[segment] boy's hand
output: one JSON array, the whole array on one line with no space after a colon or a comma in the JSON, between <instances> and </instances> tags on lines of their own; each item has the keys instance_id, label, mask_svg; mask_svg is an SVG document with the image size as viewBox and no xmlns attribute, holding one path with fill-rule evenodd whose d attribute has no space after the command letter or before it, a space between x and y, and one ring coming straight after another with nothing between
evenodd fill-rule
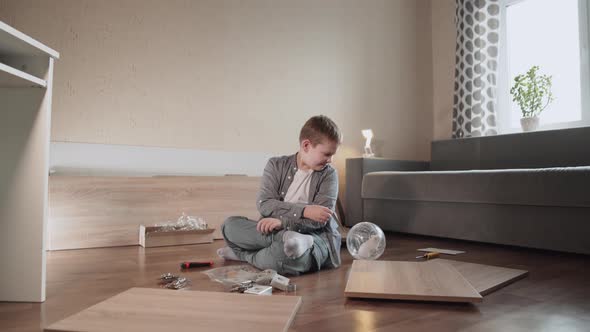
<instances>
[{"instance_id":1,"label":"boy's hand","mask_svg":"<svg viewBox=\"0 0 590 332\"><path fill-rule=\"evenodd\" d=\"M280 229L282 224L280 220L275 218L262 218L264 219L259 220L257 224L257 231L263 234L268 234L277 229Z\"/></svg>"},{"instance_id":2,"label":"boy's hand","mask_svg":"<svg viewBox=\"0 0 590 332\"><path fill-rule=\"evenodd\" d=\"M332 215L332 211L328 208L320 205L309 205L304 208L304 212L303 215L305 218L313 220L317 222L325 223L329 220L331 215Z\"/></svg>"}]
</instances>

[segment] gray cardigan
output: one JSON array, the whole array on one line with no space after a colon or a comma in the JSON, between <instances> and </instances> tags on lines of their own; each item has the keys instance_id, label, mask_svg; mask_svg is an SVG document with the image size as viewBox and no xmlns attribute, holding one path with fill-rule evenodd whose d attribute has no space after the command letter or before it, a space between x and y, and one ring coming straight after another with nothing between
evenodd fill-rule
<instances>
[{"instance_id":1,"label":"gray cardigan","mask_svg":"<svg viewBox=\"0 0 590 332\"><path fill-rule=\"evenodd\" d=\"M281 219L283 229L295 231L302 233L314 233L318 235L325 241L328 248L332 267L338 267L341 263L340 254L341 238L335 218L332 216L328 222L322 223L302 217L305 204L284 202L284 198L297 170L297 154L271 158L265 167L257 200L257 207L262 217L269 217ZM326 206L334 212L338 193L338 178L337 171L330 164L321 170L313 172L310 184L308 204Z\"/></svg>"}]
</instances>

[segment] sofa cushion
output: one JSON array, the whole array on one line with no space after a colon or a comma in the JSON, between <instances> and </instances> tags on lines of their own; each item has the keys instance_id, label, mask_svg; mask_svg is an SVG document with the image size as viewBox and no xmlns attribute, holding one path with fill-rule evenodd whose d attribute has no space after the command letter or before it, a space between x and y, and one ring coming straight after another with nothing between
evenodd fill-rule
<instances>
[{"instance_id":1,"label":"sofa cushion","mask_svg":"<svg viewBox=\"0 0 590 332\"><path fill-rule=\"evenodd\" d=\"M497 204L530 205L576 207L590 207L590 166L570 167L523 169L482 170L448 171L375 172L366 174L363 179L362 194L362 199L379 199L448 202L482 203Z\"/></svg>"}]
</instances>

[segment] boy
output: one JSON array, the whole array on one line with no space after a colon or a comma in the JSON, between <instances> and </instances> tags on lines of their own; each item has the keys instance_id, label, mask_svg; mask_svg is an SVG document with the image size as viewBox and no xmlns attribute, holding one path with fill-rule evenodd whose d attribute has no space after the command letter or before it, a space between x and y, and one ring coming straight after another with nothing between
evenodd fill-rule
<instances>
[{"instance_id":1,"label":"boy","mask_svg":"<svg viewBox=\"0 0 590 332\"><path fill-rule=\"evenodd\" d=\"M330 164L343 138L336 124L326 116L314 116L305 123L301 130L299 139L300 145L299 151L293 155L270 158L265 168L257 201L257 207L262 217L258 222L242 217L229 217L222 226L222 233L228 246L218 250L218 255L225 259L246 261L260 269L273 269L279 273L296 275L310 271L317 271L323 268L337 268L340 264L340 252L341 238L333 215L338 193L338 179L337 172Z\"/></svg>"}]
</instances>

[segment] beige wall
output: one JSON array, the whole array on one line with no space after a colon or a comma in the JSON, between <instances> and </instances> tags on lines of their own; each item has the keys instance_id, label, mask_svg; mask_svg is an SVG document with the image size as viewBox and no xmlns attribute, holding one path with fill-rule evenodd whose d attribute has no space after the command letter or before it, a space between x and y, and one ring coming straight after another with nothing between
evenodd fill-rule
<instances>
[{"instance_id":1,"label":"beige wall","mask_svg":"<svg viewBox=\"0 0 590 332\"><path fill-rule=\"evenodd\" d=\"M451 138L454 83L455 39L455 26L454 22L455 8L455 0L432 0L431 8L432 12L432 49L433 71L433 139L437 140Z\"/></svg>"},{"instance_id":2,"label":"beige wall","mask_svg":"<svg viewBox=\"0 0 590 332\"><path fill-rule=\"evenodd\" d=\"M440 5L439 1L419 0L250 0L170 1L140 0L0 0L0 19L59 51L62 58L56 63L53 114L51 136L53 141L135 145L233 151L259 151L279 154L295 152L299 128L309 116L321 113L331 117L341 126L345 141L335 162L343 179L345 158L360 155L364 141L360 129L372 128L376 134L375 149L380 157L428 160L433 132L433 69L440 66L432 57L432 34L440 33L430 23ZM435 116L436 123L443 121Z\"/></svg>"}]
</instances>

